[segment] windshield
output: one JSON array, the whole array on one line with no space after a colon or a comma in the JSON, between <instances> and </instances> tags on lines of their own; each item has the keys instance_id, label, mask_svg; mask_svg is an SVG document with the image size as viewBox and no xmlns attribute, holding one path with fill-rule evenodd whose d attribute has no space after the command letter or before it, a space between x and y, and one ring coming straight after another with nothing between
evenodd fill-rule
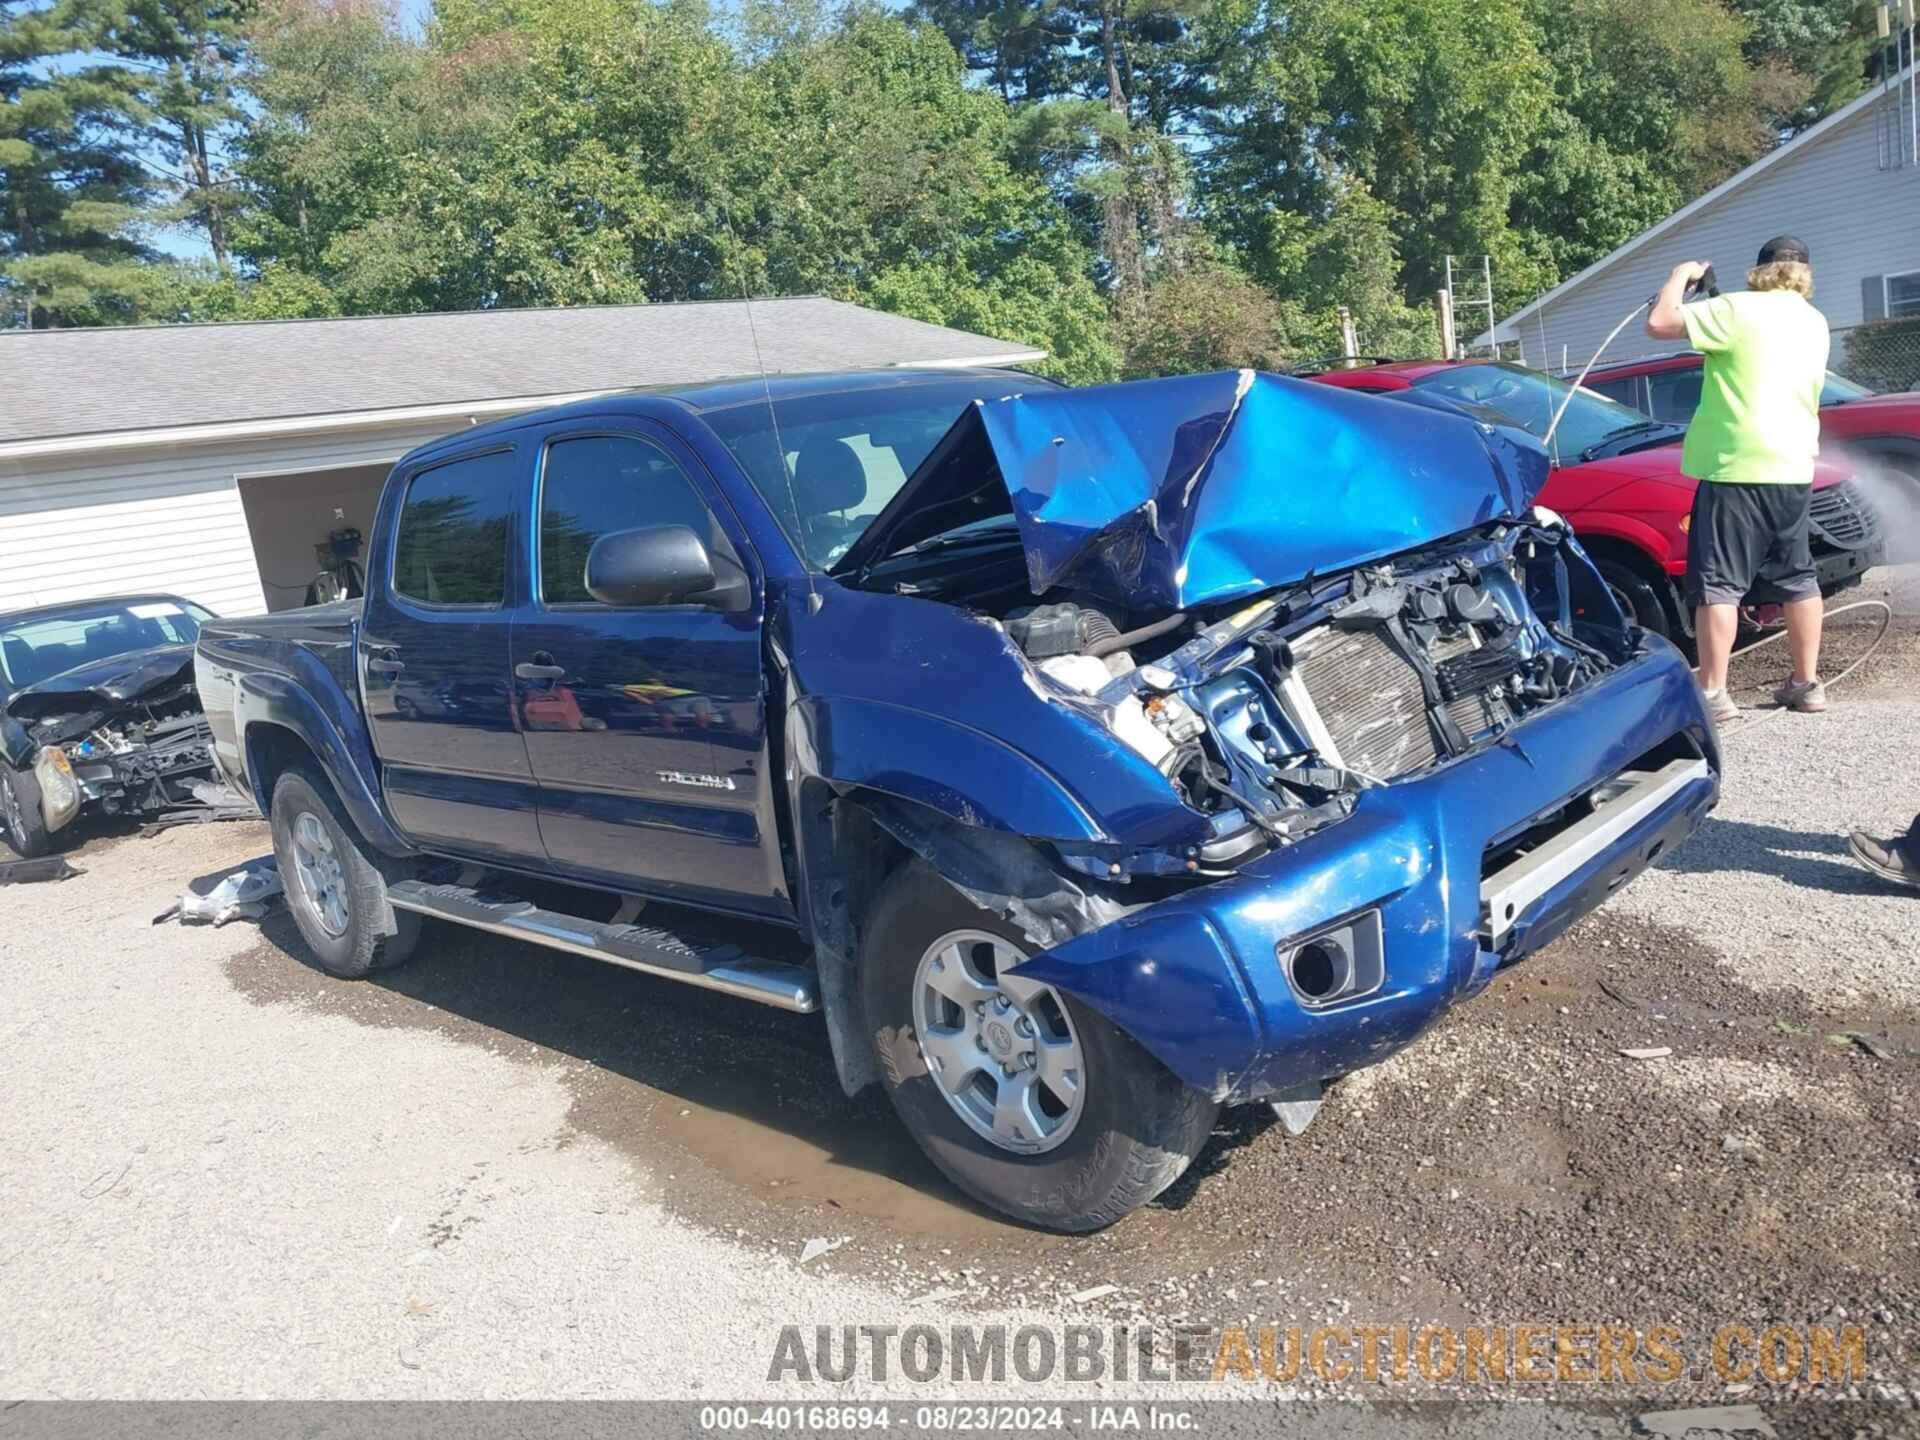
<instances>
[{"instance_id":1,"label":"windshield","mask_svg":"<svg viewBox=\"0 0 1920 1440\"><path fill-rule=\"evenodd\" d=\"M196 641L200 621L211 618L211 612L187 602L158 598L109 602L9 622L0 618L0 694L37 684L73 669L133 652Z\"/></svg>"},{"instance_id":2,"label":"windshield","mask_svg":"<svg viewBox=\"0 0 1920 1440\"><path fill-rule=\"evenodd\" d=\"M1832 371L1827 371L1819 402L1823 406L1840 404L1873 396L1875 392Z\"/></svg>"},{"instance_id":3,"label":"windshield","mask_svg":"<svg viewBox=\"0 0 1920 1440\"><path fill-rule=\"evenodd\" d=\"M771 416L764 402L709 412L703 417L733 455L809 566L824 571L841 557L893 497L971 402L1004 396L1021 388L1050 387L1050 381L1000 378L958 379L776 399Z\"/></svg>"},{"instance_id":4,"label":"windshield","mask_svg":"<svg viewBox=\"0 0 1920 1440\"><path fill-rule=\"evenodd\" d=\"M1647 416L1582 386L1577 391L1565 380L1511 364L1489 363L1448 368L1415 380L1414 386L1488 409L1539 439L1544 439L1552 417L1570 391L1573 396L1554 436L1554 447L1558 455L1577 455L1622 431L1651 424Z\"/></svg>"}]
</instances>

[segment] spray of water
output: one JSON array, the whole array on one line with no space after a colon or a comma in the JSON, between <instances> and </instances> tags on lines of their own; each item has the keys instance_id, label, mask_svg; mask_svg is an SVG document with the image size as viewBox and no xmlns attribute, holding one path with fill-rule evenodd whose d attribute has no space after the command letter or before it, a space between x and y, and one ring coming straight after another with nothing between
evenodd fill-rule
<instances>
[{"instance_id":1,"label":"spray of water","mask_svg":"<svg viewBox=\"0 0 1920 1440\"><path fill-rule=\"evenodd\" d=\"M1853 449L1842 449L1836 458L1832 446L1826 452L1851 470L1863 496L1870 501L1878 512L1887 537L1887 564L1908 564L1920 562L1920 460L1909 460Z\"/></svg>"}]
</instances>

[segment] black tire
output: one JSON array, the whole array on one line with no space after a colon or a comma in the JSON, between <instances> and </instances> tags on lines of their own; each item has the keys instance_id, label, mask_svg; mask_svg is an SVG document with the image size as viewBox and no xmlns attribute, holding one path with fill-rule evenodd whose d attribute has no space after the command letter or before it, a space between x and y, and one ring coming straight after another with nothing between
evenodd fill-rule
<instances>
[{"instance_id":1,"label":"black tire","mask_svg":"<svg viewBox=\"0 0 1920 1440\"><path fill-rule=\"evenodd\" d=\"M420 935L421 916L388 908L384 890L393 867L362 841L325 779L299 766L279 776L271 798L270 818L274 848L290 913L320 967L341 978L362 978L375 971L398 965L411 955ZM307 877L315 871L299 862L302 849L310 856L318 853L304 817L325 837L330 870L337 867L337 883L317 889ZM385 931L389 912L396 930ZM336 904L323 903L323 894L330 894Z\"/></svg>"},{"instance_id":2,"label":"black tire","mask_svg":"<svg viewBox=\"0 0 1920 1440\"><path fill-rule=\"evenodd\" d=\"M47 855L52 848L52 837L46 827L42 812L40 787L30 770L16 770L0 761L0 831L9 845L21 858L31 859Z\"/></svg>"},{"instance_id":3,"label":"black tire","mask_svg":"<svg viewBox=\"0 0 1920 1440\"><path fill-rule=\"evenodd\" d=\"M1658 582L1649 573L1650 568L1610 555L1594 556L1595 567L1631 620L1651 632L1678 643L1683 636L1664 591L1668 588L1663 576Z\"/></svg>"},{"instance_id":4,"label":"black tire","mask_svg":"<svg viewBox=\"0 0 1920 1440\"><path fill-rule=\"evenodd\" d=\"M960 929L1000 936L1026 954L1032 948L1010 924L966 899L923 862L914 860L892 875L876 899L863 930L860 982L869 1031L888 1094L904 1124L933 1163L961 1190L992 1208L1035 1226L1063 1232L1088 1232L1109 1226L1166 1189L1187 1167L1208 1140L1218 1106L1186 1085L1101 1016L1069 997L1057 996L1081 1048L1082 1108L1071 1131L1055 1148L1035 1154L1016 1154L982 1137L958 1115L927 1066L916 1030L913 990L920 961L936 940Z\"/></svg>"}]
</instances>

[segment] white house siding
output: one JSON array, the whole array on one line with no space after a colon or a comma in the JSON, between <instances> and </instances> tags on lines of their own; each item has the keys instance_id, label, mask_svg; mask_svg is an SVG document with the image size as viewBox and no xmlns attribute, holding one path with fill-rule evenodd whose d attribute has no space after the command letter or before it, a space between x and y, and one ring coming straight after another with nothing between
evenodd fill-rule
<instances>
[{"instance_id":1,"label":"white house siding","mask_svg":"<svg viewBox=\"0 0 1920 1440\"><path fill-rule=\"evenodd\" d=\"M9 457L0 445L0 609L140 591L167 591L191 598L224 615L259 613L268 607L236 476L387 463L450 428L444 420L431 426L327 436L294 436L215 445L186 442L152 451L136 447L63 459ZM284 537L261 537L269 554L289 552ZM315 535L301 536L309 574Z\"/></svg>"},{"instance_id":2,"label":"white house siding","mask_svg":"<svg viewBox=\"0 0 1920 1440\"><path fill-rule=\"evenodd\" d=\"M1643 245L1632 243L1567 292L1548 301L1539 313L1512 317L1497 327L1501 340L1520 344L1527 363L1558 368L1564 356L1575 367L1583 365L1627 311L1654 293L1674 265L1689 258L1712 261L1724 289L1739 289L1761 241L1787 231L1810 244L1816 273L1816 303L1836 329L1863 321L1862 280L1920 268L1920 166L1881 170L1877 99L1748 179L1731 182L1724 193ZM1604 358L1612 362L1674 349L1673 342L1650 341L1637 321L1621 333Z\"/></svg>"}]
</instances>

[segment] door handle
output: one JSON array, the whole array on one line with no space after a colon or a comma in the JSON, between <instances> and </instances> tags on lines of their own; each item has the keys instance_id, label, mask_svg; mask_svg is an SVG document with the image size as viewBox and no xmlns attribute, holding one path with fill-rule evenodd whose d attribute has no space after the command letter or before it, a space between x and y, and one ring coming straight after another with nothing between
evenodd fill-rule
<instances>
[{"instance_id":1,"label":"door handle","mask_svg":"<svg viewBox=\"0 0 1920 1440\"><path fill-rule=\"evenodd\" d=\"M396 658L377 656L369 656L366 661L366 665L369 671L385 674L395 674L405 669L404 662Z\"/></svg>"},{"instance_id":2,"label":"door handle","mask_svg":"<svg viewBox=\"0 0 1920 1440\"><path fill-rule=\"evenodd\" d=\"M564 667L554 663L553 657L545 652L537 652L531 662L522 662L515 665L514 673L518 678L528 680L558 680L564 678L566 673Z\"/></svg>"}]
</instances>

